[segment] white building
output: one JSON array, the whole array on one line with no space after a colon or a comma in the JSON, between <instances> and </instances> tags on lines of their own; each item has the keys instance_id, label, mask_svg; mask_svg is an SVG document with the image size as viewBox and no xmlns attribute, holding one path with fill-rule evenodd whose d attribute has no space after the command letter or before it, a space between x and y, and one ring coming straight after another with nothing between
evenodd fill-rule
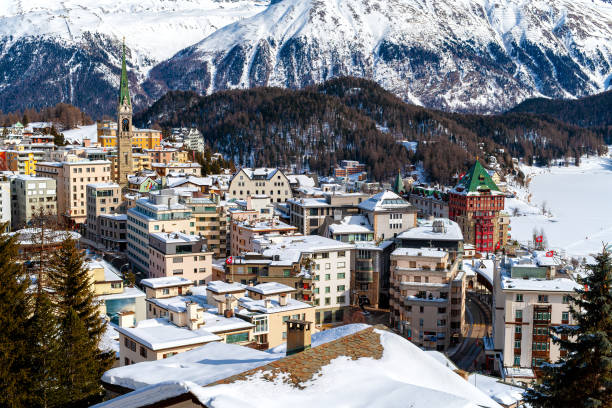
<instances>
[{"instance_id":1,"label":"white building","mask_svg":"<svg viewBox=\"0 0 612 408\"><path fill-rule=\"evenodd\" d=\"M270 197L272 202L280 203L293 198L290 182L286 175L280 169L274 168L242 168L235 174L230 183L226 198L231 200L232 198L246 200L249 196L266 195Z\"/></svg>"},{"instance_id":2,"label":"white building","mask_svg":"<svg viewBox=\"0 0 612 408\"><path fill-rule=\"evenodd\" d=\"M198 130L194 128L190 128L188 132L184 135L183 142L186 149L203 153L205 148L202 134Z\"/></svg>"}]
</instances>

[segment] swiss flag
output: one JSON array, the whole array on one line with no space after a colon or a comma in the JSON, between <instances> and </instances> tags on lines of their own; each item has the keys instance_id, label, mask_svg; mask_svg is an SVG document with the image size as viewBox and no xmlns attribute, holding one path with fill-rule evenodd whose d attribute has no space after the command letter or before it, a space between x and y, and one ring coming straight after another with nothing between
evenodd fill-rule
<instances>
[{"instance_id":1,"label":"swiss flag","mask_svg":"<svg viewBox=\"0 0 612 408\"><path fill-rule=\"evenodd\" d=\"M500 249L500 242L498 241L495 248L496 250Z\"/></svg>"},{"instance_id":2,"label":"swiss flag","mask_svg":"<svg viewBox=\"0 0 612 408\"><path fill-rule=\"evenodd\" d=\"M231 256L226 259L226 264L228 264L228 265L233 263L233 257Z\"/></svg>"},{"instance_id":3,"label":"swiss flag","mask_svg":"<svg viewBox=\"0 0 612 408\"><path fill-rule=\"evenodd\" d=\"M538 243L542 243L543 241L543 236L541 235L537 236L536 235L535 241Z\"/></svg>"},{"instance_id":4,"label":"swiss flag","mask_svg":"<svg viewBox=\"0 0 612 408\"><path fill-rule=\"evenodd\" d=\"M546 253L546 257L553 257L554 255L554 251L547 251Z\"/></svg>"}]
</instances>

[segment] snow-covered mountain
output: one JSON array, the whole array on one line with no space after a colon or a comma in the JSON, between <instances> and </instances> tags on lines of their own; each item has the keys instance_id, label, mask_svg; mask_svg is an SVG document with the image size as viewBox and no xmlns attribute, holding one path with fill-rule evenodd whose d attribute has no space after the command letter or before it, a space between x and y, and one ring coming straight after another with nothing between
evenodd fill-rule
<instances>
[{"instance_id":1,"label":"snow-covered mountain","mask_svg":"<svg viewBox=\"0 0 612 408\"><path fill-rule=\"evenodd\" d=\"M95 113L107 112L114 107L115 91L119 84L120 44L124 36L128 50L132 86L137 88L154 65L167 59L180 50L196 43L226 25L254 15L267 7L269 0L13 0L0 2L0 109L5 110L56 103L60 101L69 102ZM141 103L149 101L146 93L141 89L137 89Z\"/></svg>"},{"instance_id":2,"label":"snow-covered mountain","mask_svg":"<svg viewBox=\"0 0 612 408\"><path fill-rule=\"evenodd\" d=\"M299 87L345 74L370 78L409 101L443 109L494 111L510 107L530 96L575 97L610 89L612 80L612 4L606 0L126 0L16 0L0 2L0 109L5 111L32 106L50 105L60 101L72 103L95 115L113 112L118 84L120 43L123 36L129 51L130 80L136 105L144 106L170 89L189 89L208 93L222 89L267 85Z\"/></svg>"},{"instance_id":3,"label":"snow-covered mountain","mask_svg":"<svg viewBox=\"0 0 612 408\"><path fill-rule=\"evenodd\" d=\"M612 5L601 0L277 0L262 13L229 25L152 69L146 87L155 97L170 89L190 89L209 93L221 89L267 85L299 87L341 75L352 75L374 79L383 86L410 101L433 107L456 110L495 111L510 107L530 96L574 97L609 89L612 76Z\"/></svg>"}]
</instances>

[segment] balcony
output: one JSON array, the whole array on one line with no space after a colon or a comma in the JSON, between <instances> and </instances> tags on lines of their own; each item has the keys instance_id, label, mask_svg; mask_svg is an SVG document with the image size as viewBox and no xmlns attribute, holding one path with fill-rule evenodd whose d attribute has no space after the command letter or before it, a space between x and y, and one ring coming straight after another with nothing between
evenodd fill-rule
<instances>
[{"instance_id":1,"label":"balcony","mask_svg":"<svg viewBox=\"0 0 612 408\"><path fill-rule=\"evenodd\" d=\"M361 283L372 283L374 279L373 278L373 272L371 271L363 272L365 271L359 271L355 273L355 278L356 282Z\"/></svg>"}]
</instances>

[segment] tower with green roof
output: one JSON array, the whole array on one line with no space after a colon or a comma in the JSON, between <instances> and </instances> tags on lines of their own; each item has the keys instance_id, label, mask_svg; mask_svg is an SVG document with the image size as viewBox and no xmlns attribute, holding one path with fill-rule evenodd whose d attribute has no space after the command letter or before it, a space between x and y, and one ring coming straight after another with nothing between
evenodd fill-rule
<instances>
[{"instance_id":1,"label":"tower with green roof","mask_svg":"<svg viewBox=\"0 0 612 408\"><path fill-rule=\"evenodd\" d=\"M506 246L509 238L509 218L502 213L505 203L505 196L500 190L487 171L477 159L474 164L449 193L449 218L459 224L462 230L465 243L473 244L478 252L484 253L497 251Z\"/></svg>"},{"instance_id":2,"label":"tower with green roof","mask_svg":"<svg viewBox=\"0 0 612 408\"><path fill-rule=\"evenodd\" d=\"M397 177L396 177L392 186L393 191L397 194L400 195L405 194L406 192L403 179L402 180L401 173L398 171Z\"/></svg>"},{"instance_id":3,"label":"tower with green roof","mask_svg":"<svg viewBox=\"0 0 612 408\"><path fill-rule=\"evenodd\" d=\"M116 181L118 184L124 187L128 185L128 176L133 170L132 137L132 115L133 113L129 91L129 86L126 63L125 40L122 47L122 62L118 106L117 135L117 162Z\"/></svg>"}]
</instances>

